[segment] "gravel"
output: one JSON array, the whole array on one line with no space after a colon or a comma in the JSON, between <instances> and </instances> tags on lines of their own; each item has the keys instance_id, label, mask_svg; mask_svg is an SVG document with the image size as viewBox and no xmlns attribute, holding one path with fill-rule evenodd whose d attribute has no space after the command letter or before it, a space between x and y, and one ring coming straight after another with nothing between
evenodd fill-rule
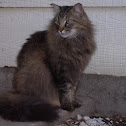
<instances>
[{"instance_id":1,"label":"gravel","mask_svg":"<svg viewBox=\"0 0 126 126\"><path fill-rule=\"evenodd\" d=\"M112 117L108 118L110 117L92 117L86 116L78 115L74 118L71 118L67 120L62 122L55 126L126 126L126 117L118 117L120 116Z\"/></svg>"}]
</instances>

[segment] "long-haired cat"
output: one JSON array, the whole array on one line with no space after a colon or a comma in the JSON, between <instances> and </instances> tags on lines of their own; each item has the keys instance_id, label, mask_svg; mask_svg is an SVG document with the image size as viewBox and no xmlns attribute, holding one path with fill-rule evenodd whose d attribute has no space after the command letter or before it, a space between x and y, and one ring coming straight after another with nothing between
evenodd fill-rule
<instances>
[{"instance_id":1,"label":"long-haired cat","mask_svg":"<svg viewBox=\"0 0 126 126\"><path fill-rule=\"evenodd\" d=\"M3 94L0 95L0 114L3 118L8 119L14 121L52 121L59 117L57 111L60 107L66 110L71 111L80 106L80 104L75 98L75 93L78 83L80 76L84 70L88 63L95 49L94 34L93 28L91 23L83 9L82 4L78 3L73 6L59 6L53 3L52 5L56 13L55 17L52 20L47 31L38 32L32 35L23 46L17 58L17 67L16 71L14 75L13 84L15 91Z\"/></svg>"}]
</instances>

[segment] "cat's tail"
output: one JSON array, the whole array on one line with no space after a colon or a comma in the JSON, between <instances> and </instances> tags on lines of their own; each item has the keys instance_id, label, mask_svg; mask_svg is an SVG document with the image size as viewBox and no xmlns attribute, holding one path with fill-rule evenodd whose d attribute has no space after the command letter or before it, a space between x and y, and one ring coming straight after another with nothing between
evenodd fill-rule
<instances>
[{"instance_id":1,"label":"cat's tail","mask_svg":"<svg viewBox=\"0 0 126 126\"><path fill-rule=\"evenodd\" d=\"M0 116L1 116L5 119L13 121L23 121L21 122L28 121L42 121L51 122L55 120L59 117L57 112L58 108L58 107L49 104L44 101L40 100L40 99L35 97L22 95L18 94L10 93L3 93L5 94L0 94Z\"/></svg>"}]
</instances>

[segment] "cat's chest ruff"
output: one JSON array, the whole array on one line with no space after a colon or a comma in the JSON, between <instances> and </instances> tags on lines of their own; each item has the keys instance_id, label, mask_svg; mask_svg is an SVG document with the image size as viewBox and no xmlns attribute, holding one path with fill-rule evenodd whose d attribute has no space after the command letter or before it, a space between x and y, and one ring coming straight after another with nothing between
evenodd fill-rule
<instances>
[{"instance_id":1,"label":"cat's chest ruff","mask_svg":"<svg viewBox=\"0 0 126 126\"><path fill-rule=\"evenodd\" d=\"M57 47L54 51L58 53L56 54L58 54L63 57L66 56L71 56L79 53L77 52L81 50L77 48L77 47L69 45L64 45L62 46Z\"/></svg>"},{"instance_id":2,"label":"cat's chest ruff","mask_svg":"<svg viewBox=\"0 0 126 126\"><path fill-rule=\"evenodd\" d=\"M68 65L70 62L70 65L73 61L76 62L80 62L82 60L82 56L80 52L82 51L76 47L77 48L73 47L70 48L71 47L69 47L67 48L62 48L58 49L60 48L54 50L54 53L56 60L55 62L59 62L62 61L62 63L66 63L66 61Z\"/></svg>"},{"instance_id":3,"label":"cat's chest ruff","mask_svg":"<svg viewBox=\"0 0 126 126\"><path fill-rule=\"evenodd\" d=\"M53 62L57 63L57 62L61 63L65 63L70 64L73 62L80 63L78 62L82 62L83 56L83 47L82 49L83 45L78 41L76 41L69 39L65 39L61 41L53 41L52 45L50 45L51 52L50 54L52 58L50 59L54 61Z\"/></svg>"}]
</instances>

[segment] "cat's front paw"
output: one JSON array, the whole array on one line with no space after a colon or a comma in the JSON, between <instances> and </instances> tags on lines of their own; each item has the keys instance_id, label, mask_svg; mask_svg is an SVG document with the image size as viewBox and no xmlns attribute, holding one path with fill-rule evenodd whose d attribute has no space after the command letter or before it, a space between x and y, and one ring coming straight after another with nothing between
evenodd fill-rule
<instances>
[{"instance_id":1,"label":"cat's front paw","mask_svg":"<svg viewBox=\"0 0 126 126\"><path fill-rule=\"evenodd\" d=\"M75 109L74 105L72 103L68 102L65 101L65 102L61 104L61 107L63 110L72 111Z\"/></svg>"},{"instance_id":2,"label":"cat's front paw","mask_svg":"<svg viewBox=\"0 0 126 126\"><path fill-rule=\"evenodd\" d=\"M77 108L81 107L82 103L80 101L76 100L75 99L73 103L75 108Z\"/></svg>"},{"instance_id":3,"label":"cat's front paw","mask_svg":"<svg viewBox=\"0 0 126 126\"><path fill-rule=\"evenodd\" d=\"M61 105L62 109L69 111L72 111L76 109L74 108L79 108L81 105L81 103L76 100L75 100L71 102L67 100L63 100L65 101L62 101Z\"/></svg>"}]
</instances>

